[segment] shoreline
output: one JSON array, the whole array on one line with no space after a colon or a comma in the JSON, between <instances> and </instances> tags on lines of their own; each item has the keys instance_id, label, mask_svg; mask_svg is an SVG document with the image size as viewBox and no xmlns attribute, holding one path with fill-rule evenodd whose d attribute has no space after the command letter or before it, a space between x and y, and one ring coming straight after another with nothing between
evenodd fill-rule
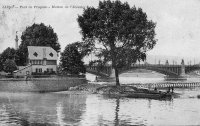
<instances>
[{"instance_id":1,"label":"shoreline","mask_svg":"<svg viewBox=\"0 0 200 126\"><path fill-rule=\"evenodd\" d=\"M79 95L84 94L96 94L103 95L111 97L118 97L135 98L144 98L162 100L170 99L173 97L179 97L177 93L165 91L148 89L138 88L132 85L125 85L123 84L120 86L104 84L103 85L95 84L84 84L86 85L81 85L74 87L69 88L69 91L64 92L60 92L58 93L70 94L74 94Z\"/></svg>"},{"instance_id":2,"label":"shoreline","mask_svg":"<svg viewBox=\"0 0 200 126\"><path fill-rule=\"evenodd\" d=\"M164 82L162 83L148 83L144 84L140 83L124 84L119 85L121 86L125 86L130 87L128 86L135 87L141 89L149 89L153 90L154 88L161 89L166 89L170 87L177 88L189 88L200 87L200 82L186 82L182 83L178 82L170 82L164 83ZM95 89L96 90L98 88L111 86L116 87L115 82L102 82L100 85L99 82L88 82L87 84L79 85L74 87L70 87L68 91L78 91L76 92L80 91L92 93L96 93Z\"/></svg>"},{"instance_id":3,"label":"shoreline","mask_svg":"<svg viewBox=\"0 0 200 126\"><path fill-rule=\"evenodd\" d=\"M32 78L27 80L21 79L12 79L0 80L0 91L18 92L51 92L66 91L71 87L77 86L80 85L88 83L86 82L88 81L84 78L68 77L61 77L57 78Z\"/></svg>"}]
</instances>

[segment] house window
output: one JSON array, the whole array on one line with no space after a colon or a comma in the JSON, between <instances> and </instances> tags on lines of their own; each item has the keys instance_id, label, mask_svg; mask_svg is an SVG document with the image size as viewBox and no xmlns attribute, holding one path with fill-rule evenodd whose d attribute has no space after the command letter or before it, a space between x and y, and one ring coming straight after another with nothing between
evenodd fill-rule
<instances>
[{"instance_id":1,"label":"house window","mask_svg":"<svg viewBox=\"0 0 200 126\"><path fill-rule=\"evenodd\" d=\"M45 64L50 65L56 65L57 63L56 62L58 61L54 60L47 60L47 63Z\"/></svg>"},{"instance_id":2,"label":"house window","mask_svg":"<svg viewBox=\"0 0 200 126\"><path fill-rule=\"evenodd\" d=\"M42 69L40 67L39 72L42 73Z\"/></svg>"},{"instance_id":3,"label":"house window","mask_svg":"<svg viewBox=\"0 0 200 126\"><path fill-rule=\"evenodd\" d=\"M32 64L35 65L36 65L36 60L32 60Z\"/></svg>"},{"instance_id":4,"label":"house window","mask_svg":"<svg viewBox=\"0 0 200 126\"><path fill-rule=\"evenodd\" d=\"M53 68L47 68L47 73L53 73L53 71L54 73Z\"/></svg>"},{"instance_id":5,"label":"house window","mask_svg":"<svg viewBox=\"0 0 200 126\"><path fill-rule=\"evenodd\" d=\"M53 68L47 68L47 72L51 73L52 71L53 73Z\"/></svg>"},{"instance_id":6,"label":"house window","mask_svg":"<svg viewBox=\"0 0 200 126\"><path fill-rule=\"evenodd\" d=\"M41 60L32 60L29 62L33 65L42 65L43 63L43 61Z\"/></svg>"},{"instance_id":7,"label":"house window","mask_svg":"<svg viewBox=\"0 0 200 126\"><path fill-rule=\"evenodd\" d=\"M36 73L42 73L42 68L36 68Z\"/></svg>"}]
</instances>

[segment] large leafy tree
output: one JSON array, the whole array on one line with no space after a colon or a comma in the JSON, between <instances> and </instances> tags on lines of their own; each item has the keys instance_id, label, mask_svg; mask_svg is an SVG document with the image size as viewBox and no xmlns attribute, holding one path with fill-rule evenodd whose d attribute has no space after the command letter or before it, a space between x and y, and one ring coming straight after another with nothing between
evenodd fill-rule
<instances>
[{"instance_id":1,"label":"large leafy tree","mask_svg":"<svg viewBox=\"0 0 200 126\"><path fill-rule=\"evenodd\" d=\"M60 61L62 70L64 73L68 73L73 75L77 75L81 73L85 73L86 71L84 64L82 60L82 55L79 51L77 47L77 43L73 43L71 44L70 44L66 46L64 51L61 53L61 57Z\"/></svg>"},{"instance_id":2,"label":"large leafy tree","mask_svg":"<svg viewBox=\"0 0 200 126\"><path fill-rule=\"evenodd\" d=\"M52 47L55 51L60 52L60 44L58 42L57 34L56 34L51 26L47 26L42 23L40 24L34 24L31 26L27 27L23 33L22 32L21 40L22 40L18 50L17 51L17 55L19 56L19 60L17 62L18 65L26 65L27 55L28 57L28 51L27 46L48 46Z\"/></svg>"},{"instance_id":3,"label":"large leafy tree","mask_svg":"<svg viewBox=\"0 0 200 126\"><path fill-rule=\"evenodd\" d=\"M14 60L10 58L6 60L3 65L4 66L3 70L4 68L4 71L12 74L14 70L17 70L17 66Z\"/></svg>"},{"instance_id":4,"label":"large leafy tree","mask_svg":"<svg viewBox=\"0 0 200 126\"><path fill-rule=\"evenodd\" d=\"M83 36L83 40L85 44L90 46L94 49L98 49L98 56L104 57L104 62L112 61L112 67L115 69L116 85L120 85L119 82L119 77L118 72L120 68L130 65L138 60L144 60L146 57L146 51L152 49L156 43L156 39L154 38L155 34L154 30L156 25L153 21L147 19L146 13L140 8L130 7L128 3L123 3L118 0L117 1L113 1L107 0L109 1L100 1L98 8L90 7L84 9L83 15L79 15L77 20L81 29L81 32Z\"/></svg>"},{"instance_id":5,"label":"large leafy tree","mask_svg":"<svg viewBox=\"0 0 200 126\"><path fill-rule=\"evenodd\" d=\"M0 58L0 70L3 70L3 66L4 62L8 59L16 59L16 55L14 54L16 54L16 50L13 48L7 47L9 48L7 48L1 53Z\"/></svg>"},{"instance_id":6,"label":"large leafy tree","mask_svg":"<svg viewBox=\"0 0 200 126\"><path fill-rule=\"evenodd\" d=\"M90 54L93 49L93 47L90 47L92 46L86 44L83 42L78 41L73 43L72 42L71 47L72 45L76 47L78 51L81 55L82 59L83 58L88 55Z\"/></svg>"}]
</instances>

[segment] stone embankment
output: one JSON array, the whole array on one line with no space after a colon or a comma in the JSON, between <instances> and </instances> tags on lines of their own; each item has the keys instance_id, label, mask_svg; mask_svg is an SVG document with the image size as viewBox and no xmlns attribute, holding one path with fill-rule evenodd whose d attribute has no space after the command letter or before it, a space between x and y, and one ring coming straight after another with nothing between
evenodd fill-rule
<instances>
[{"instance_id":1,"label":"stone embankment","mask_svg":"<svg viewBox=\"0 0 200 126\"><path fill-rule=\"evenodd\" d=\"M74 87L80 85L88 83L86 82L88 81L84 78L72 77L53 77L49 78L32 78L28 80L27 80L20 78L19 79L15 78L5 79L0 79L0 91L18 92L52 92L63 91L67 91L70 87Z\"/></svg>"}]
</instances>

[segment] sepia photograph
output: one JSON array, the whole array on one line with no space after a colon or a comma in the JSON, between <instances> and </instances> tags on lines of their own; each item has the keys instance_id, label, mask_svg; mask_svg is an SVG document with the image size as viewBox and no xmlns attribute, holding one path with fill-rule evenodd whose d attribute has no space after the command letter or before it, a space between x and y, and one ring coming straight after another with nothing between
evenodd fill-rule
<instances>
[{"instance_id":1,"label":"sepia photograph","mask_svg":"<svg viewBox=\"0 0 200 126\"><path fill-rule=\"evenodd\" d=\"M86 0L0 0L0 115L0 126L134 126L149 126L200 125L200 0Z\"/></svg>"}]
</instances>

